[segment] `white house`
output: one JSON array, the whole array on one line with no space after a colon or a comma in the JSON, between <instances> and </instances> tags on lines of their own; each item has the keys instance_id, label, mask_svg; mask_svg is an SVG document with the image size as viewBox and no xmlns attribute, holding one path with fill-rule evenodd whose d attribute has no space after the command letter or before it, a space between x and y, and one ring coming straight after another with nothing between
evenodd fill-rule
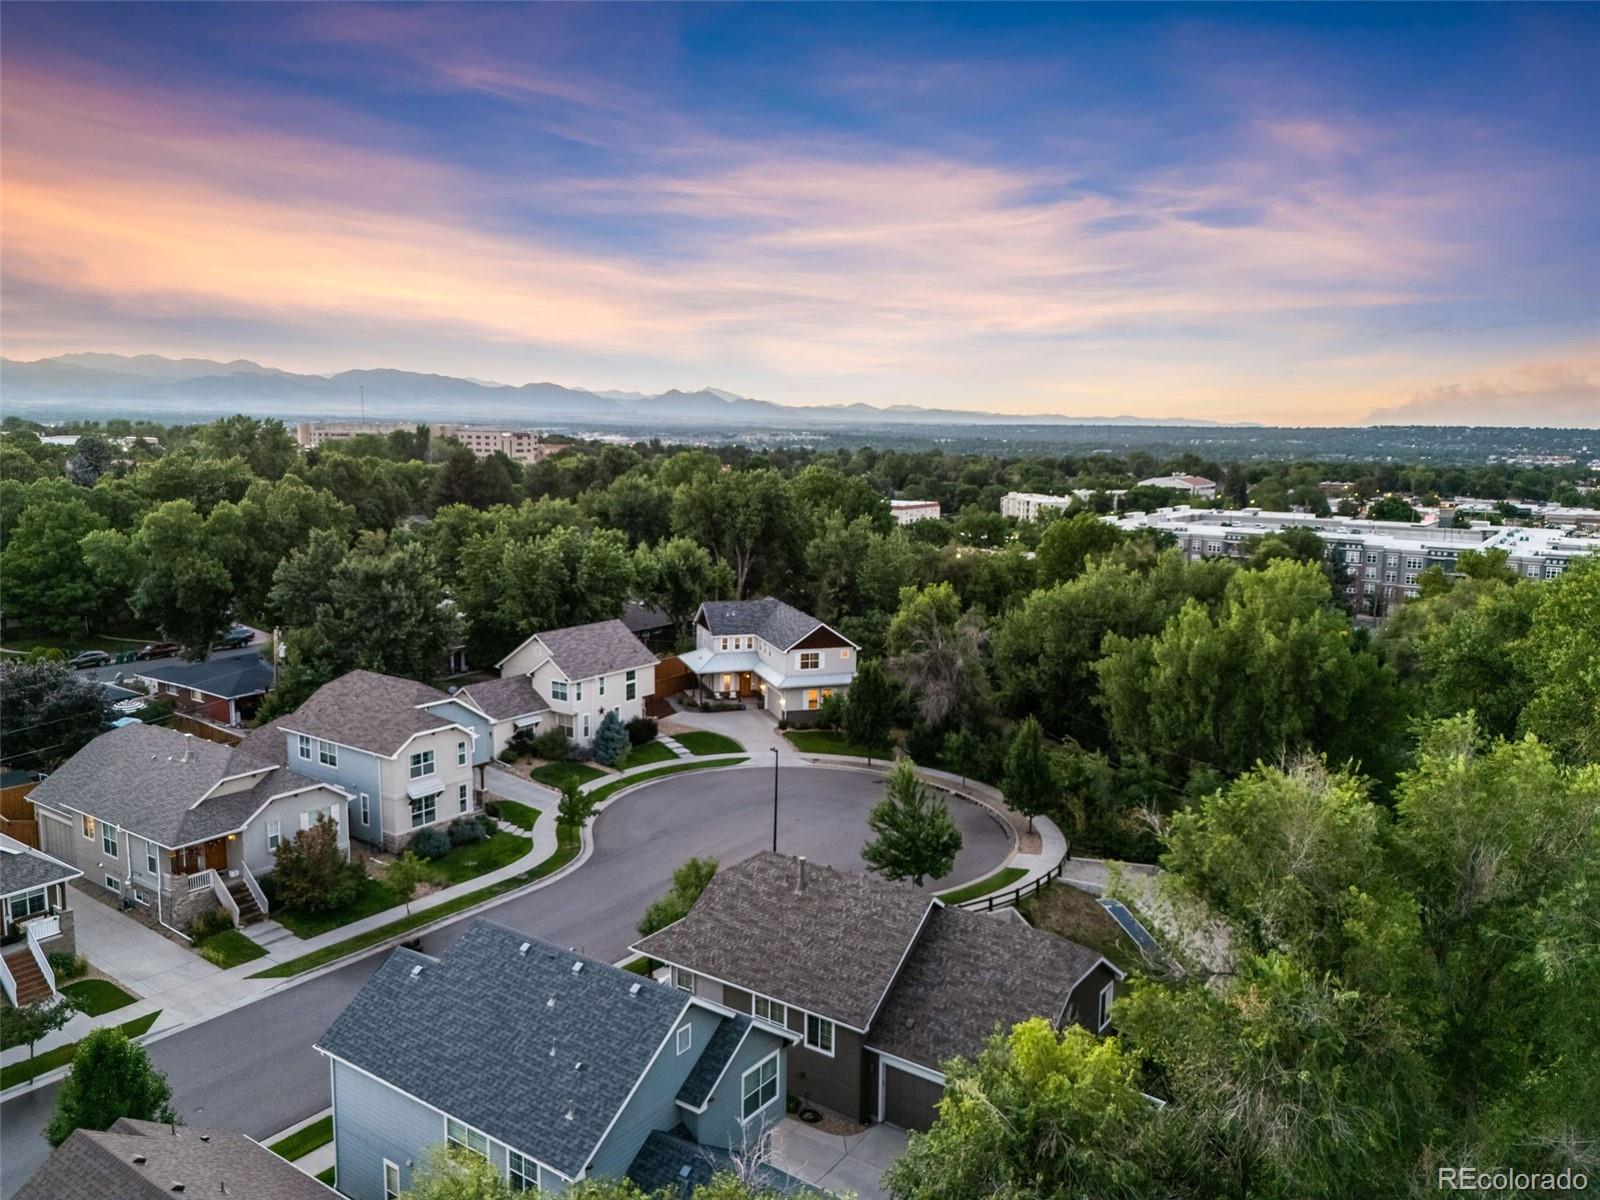
<instances>
[{"instance_id":1,"label":"white house","mask_svg":"<svg viewBox=\"0 0 1600 1200\"><path fill-rule=\"evenodd\" d=\"M769 597L758 600L705 602L695 616L697 648L679 658L699 679L701 692L729 698L754 696L759 706L775 716L800 725L814 719L815 711L829 695L844 692L852 681L857 667L857 646L831 627L779 600Z\"/></svg>"},{"instance_id":2,"label":"white house","mask_svg":"<svg viewBox=\"0 0 1600 1200\"><path fill-rule=\"evenodd\" d=\"M499 721L523 719L534 725L551 719L577 741L590 741L606 713L614 710L624 722L644 716L646 699L654 693L656 656L619 619L541 632L531 636L497 664L503 680L521 676L529 681L529 698L500 706L501 697L493 696ZM540 711L532 706L538 699L544 702L551 717L533 721ZM508 707L519 707L531 705L520 714L504 715Z\"/></svg>"}]
</instances>

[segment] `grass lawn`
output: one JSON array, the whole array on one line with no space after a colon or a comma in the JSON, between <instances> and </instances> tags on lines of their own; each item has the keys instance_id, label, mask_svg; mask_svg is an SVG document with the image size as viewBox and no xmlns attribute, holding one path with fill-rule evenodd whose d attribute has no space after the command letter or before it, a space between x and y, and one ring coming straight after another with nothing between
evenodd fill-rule
<instances>
[{"instance_id":1,"label":"grass lawn","mask_svg":"<svg viewBox=\"0 0 1600 1200\"><path fill-rule=\"evenodd\" d=\"M723 734L711 731L697 730L685 733L670 735L693 754L699 756L741 753L744 749L741 743Z\"/></svg>"},{"instance_id":2,"label":"grass lawn","mask_svg":"<svg viewBox=\"0 0 1600 1200\"><path fill-rule=\"evenodd\" d=\"M579 785L604 776L607 772L588 764L569 761L561 761L547 764L531 771L531 778L559 791L569 782Z\"/></svg>"},{"instance_id":3,"label":"grass lawn","mask_svg":"<svg viewBox=\"0 0 1600 1200\"><path fill-rule=\"evenodd\" d=\"M63 1045L44 1053L0 1069L0 1090L5 1090L53 1070L71 1063L79 1043L74 1042ZM160 1014L159 1010L119 1026L128 1038L136 1038L148 1031Z\"/></svg>"},{"instance_id":4,"label":"grass lawn","mask_svg":"<svg viewBox=\"0 0 1600 1200\"><path fill-rule=\"evenodd\" d=\"M237 929L225 929L199 943L198 951L203 959L223 969L229 969L265 955L264 949Z\"/></svg>"},{"instance_id":5,"label":"grass lawn","mask_svg":"<svg viewBox=\"0 0 1600 1200\"><path fill-rule=\"evenodd\" d=\"M989 895L1004 889L1027 874L1027 869L1018 867L1009 867L986 879L980 880L966 886L939 894L939 899L947 904L955 904Z\"/></svg>"},{"instance_id":6,"label":"grass lawn","mask_svg":"<svg viewBox=\"0 0 1600 1200\"><path fill-rule=\"evenodd\" d=\"M112 982L101 979L89 979L63 985L60 990L72 999L80 1011L92 1017L99 1016L134 1003L134 997Z\"/></svg>"},{"instance_id":7,"label":"grass lawn","mask_svg":"<svg viewBox=\"0 0 1600 1200\"><path fill-rule=\"evenodd\" d=\"M1018 907L1023 916L1034 926L1057 934L1097 952L1125 971L1141 962L1141 954L1114 919L1100 906L1095 896L1066 884L1053 881L1038 893L1023 900Z\"/></svg>"},{"instance_id":8,"label":"grass lawn","mask_svg":"<svg viewBox=\"0 0 1600 1200\"><path fill-rule=\"evenodd\" d=\"M531 840L505 831L498 831L485 841L457 846L441 858L433 861L429 864L436 874L441 885L447 886L462 882L512 863L528 852L532 845Z\"/></svg>"},{"instance_id":9,"label":"grass lawn","mask_svg":"<svg viewBox=\"0 0 1600 1200\"><path fill-rule=\"evenodd\" d=\"M682 762L615 780L588 793L597 804L605 800L621 789L662 777L692 770L709 769L734 766L746 762L745 758L729 760L721 760L713 762Z\"/></svg>"},{"instance_id":10,"label":"grass lawn","mask_svg":"<svg viewBox=\"0 0 1600 1200\"><path fill-rule=\"evenodd\" d=\"M393 891L369 876L363 878L361 888L353 900L340 908L317 912L305 912L285 906L281 908L274 898L270 875L262 878L262 885L271 905L269 915L270 919L278 921L300 938L310 938L358 919L395 907L400 901Z\"/></svg>"},{"instance_id":11,"label":"grass lawn","mask_svg":"<svg viewBox=\"0 0 1600 1200\"><path fill-rule=\"evenodd\" d=\"M332 1114L329 1114L308 1126L268 1146L269 1150L292 1163L333 1140Z\"/></svg>"},{"instance_id":12,"label":"grass lawn","mask_svg":"<svg viewBox=\"0 0 1600 1200\"><path fill-rule=\"evenodd\" d=\"M532 831L541 811L519 802L507 800L495 800L496 810L506 821L523 829Z\"/></svg>"},{"instance_id":13,"label":"grass lawn","mask_svg":"<svg viewBox=\"0 0 1600 1200\"><path fill-rule=\"evenodd\" d=\"M335 1185L335 1176L336 1166L330 1166L323 1171L318 1173L315 1178L331 1187Z\"/></svg>"},{"instance_id":14,"label":"grass lawn","mask_svg":"<svg viewBox=\"0 0 1600 1200\"><path fill-rule=\"evenodd\" d=\"M452 899L442 904L388 923L381 927L280 964L256 974L251 978L287 978L303 973L370 947L398 937L411 930L474 906L543 878L563 868L578 855L581 843L577 830L566 826L558 826L558 850L531 869Z\"/></svg>"},{"instance_id":15,"label":"grass lawn","mask_svg":"<svg viewBox=\"0 0 1600 1200\"><path fill-rule=\"evenodd\" d=\"M791 730L784 734L795 748L804 753L843 755L884 759L890 757L890 752L886 750L870 751L865 747L849 742L840 732L821 730Z\"/></svg>"},{"instance_id":16,"label":"grass lawn","mask_svg":"<svg viewBox=\"0 0 1600 1200\"><path fill-rule=\"evenodd\" d=\"M651 960L645 957L636 957L623 964L622 970L645 976L651 975Z\"/></svg>"},{"instance_id":17,"label":"grass lawn","mask_svg":"<svg viewBox=\"0 0 1600 1200\"><path fill-rule=\"evenodd\" d=\"M616 764L620 771L654 762L673 761L677 756L664 745L656 740L633 748Z\"/></svg>"}]
</instances>

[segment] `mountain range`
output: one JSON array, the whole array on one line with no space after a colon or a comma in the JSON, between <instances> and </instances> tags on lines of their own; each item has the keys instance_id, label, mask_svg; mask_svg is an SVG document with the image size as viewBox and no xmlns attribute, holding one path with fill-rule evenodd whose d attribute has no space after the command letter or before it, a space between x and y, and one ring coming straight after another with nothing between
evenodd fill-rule
<instances>
[{"instance_id":1,"label":"mountain range","mask_svg":"<svg viewBox=\"0 0 1600 1200\"><path fill-rule=\"evenodd\" d=\"M60 417L216 413L221 410L298 419L354 417L538 423L541 419L616 424L648 419L654 422L775 427L884 424L1039 425L1045 424L1215 426L1222 422L1191 419L1156 419L1121 416L1018 415L903 405L788 406L755 399L716 388L655 393L574 388L548 382L507 385L490 381L384 368L343 371L332 375L297 374L245 360L175 359L149 354L72 353L30 361L0 358L0 388L8 411Z\"/></svg>"}]
</instances>

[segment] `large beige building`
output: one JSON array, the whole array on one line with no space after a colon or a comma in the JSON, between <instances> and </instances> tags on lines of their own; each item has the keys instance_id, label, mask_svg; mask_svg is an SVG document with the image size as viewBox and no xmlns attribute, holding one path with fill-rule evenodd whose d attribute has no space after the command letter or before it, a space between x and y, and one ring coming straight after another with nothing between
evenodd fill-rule
<instances>
[{"instance_id":1,"label":"large beige building","mask_svg":"<svg viewBox=\"0 0 1600 1200\"><path fill-rule=\"evenodd\" d=\"M479 458L487 458L497 452L503 453L513 461L522 464L534 463L559 449L542 442L540 434L533 430L507 430L503 428L446 423L429 425L431 437L436 440L454 439L469 449ZM320 422L300 422L297 427L297 442L305 450L367 434L383 435L400 430L414 430L418 423L402 421L324 421Z\"/></svg>"}]
</instances>

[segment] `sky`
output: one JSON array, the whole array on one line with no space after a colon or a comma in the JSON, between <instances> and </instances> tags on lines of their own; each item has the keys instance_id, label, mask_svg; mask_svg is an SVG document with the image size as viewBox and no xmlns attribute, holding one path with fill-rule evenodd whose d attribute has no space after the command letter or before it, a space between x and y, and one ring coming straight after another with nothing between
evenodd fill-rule
<instances>
[{"instance_id":1,"label":"sky","mask_svg":"<svg viewBox=\"0 0 1600 1200\"><path fill-rule=\"evenodd\" d=\"M1196 418L1307 425L1380 421L1600 425L1600 5L546 5L6 4L0 11L0 351L14 359L85 350L237 358L306 373L383 366L501 381L649 391L714 386L784 404L914 404L1019 413Z\"/></svg>"}]
</instances>

